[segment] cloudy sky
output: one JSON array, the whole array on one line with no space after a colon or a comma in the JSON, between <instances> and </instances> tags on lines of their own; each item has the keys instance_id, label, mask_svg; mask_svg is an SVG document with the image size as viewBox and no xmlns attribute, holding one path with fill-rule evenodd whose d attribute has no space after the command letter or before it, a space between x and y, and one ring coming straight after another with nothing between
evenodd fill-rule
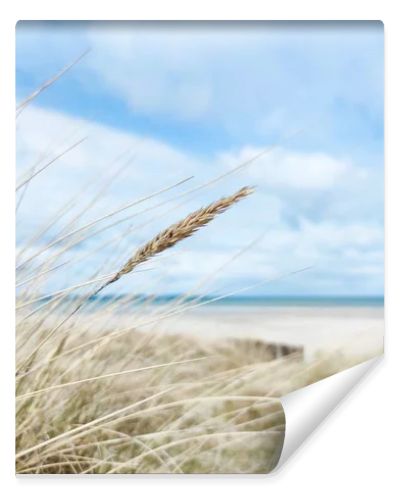
<instances>
[{"instance_id":1,"label":"cloudy sky","mask_svg":"<svg viewBox=\"0 0 400 500\"><path fill-rule=\"evenodd\" d=\"M50 276L49 286L57 288L89 279L100 269L112 273L135 248L158 231L194 209L244 185L256 185L256 193L212 223L209 227L154 261L146 270L119 283L119 291L174 293L204 287L204 293L226 293L236 290L257 295L383 295L383 25L377 22L349 23L67 23L19 22L16 29L17 104L89 47L91 52L22 111L17 120L17 177L23 180L32 167L38 170L61 152L83 139L79 144L32 180L19 203L17 215L18 252L29 242L30 248L20 259L25 260L44 244L51 245L46 253L29 261L27 269L36 268L42 257L54 255L62 245L71 242L67 255L72 263ZM146 195L155 195L75 235L92 237L53 243L62 227L77 229ZM204 188L199 187L266 150L260 158ZM37 241L31 238L51 219L56 221ZM85 215L73 221L86 204ZM310 265L309 271L290 274ZM184 179L189 179L179 186L170 187Z\"/></svg>"}]
</instances>

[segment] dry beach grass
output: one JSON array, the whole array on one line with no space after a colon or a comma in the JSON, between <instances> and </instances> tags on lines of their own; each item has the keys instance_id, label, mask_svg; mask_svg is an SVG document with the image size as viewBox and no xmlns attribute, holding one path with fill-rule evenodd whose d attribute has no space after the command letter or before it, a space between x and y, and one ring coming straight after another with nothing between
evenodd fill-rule
<instances>
[{"instance_id":1,"label":"dry beach grass","mask_svg":"<svg viewBox=\"0 0 400 500\"><path fill-rule=\"evenodd\" d=\"M260 472L272 469L279 456L284 430L284 417L276 389L265 390L265 377L275 379L277 368L284 371L288 368L278 360L274 360L268 350L257 361L233 343L202 343L192 338L177 338L142 334L134 327L120 331L94 331L80 326L79 310L88 302L86 296L77 302L60 322L51 326L46 308L35 318L22 318L17 329L17 473L65 472ZM165 230L136 251L120 270L90 295L91 297L156 254L169 248L212 220L217 215L252 192L248 187L196 211ZM114 304L101 313L114 315L118 306ZM248 454L239 455L238 450L249 447ZM242 352L239 358L235 356L235 350ZM130 333L123 337L115 333ZM263 372L264 385L259 379Z\"/></svg>"}]
</instances>

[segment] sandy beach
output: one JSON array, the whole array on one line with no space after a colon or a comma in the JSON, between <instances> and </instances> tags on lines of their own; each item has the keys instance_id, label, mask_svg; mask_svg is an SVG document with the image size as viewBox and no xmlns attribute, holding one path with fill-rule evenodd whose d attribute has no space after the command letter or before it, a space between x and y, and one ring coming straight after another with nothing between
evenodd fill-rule
<instances>
[{"instance_id":1,"label":"sandy beach","mask_svg":"<svg viewBox=\"0 0 400 500\"><path fill-rule=\"evenodd\" d=\"M312 358L320 351L330 351L337 348L349 354L364 355L374 354L383 348L384 322L384 307L361 307L341 306L315 307L301 306L260 307L206 306L193 310L185 311L178 316L167 318L158 324L157 331L172 334L194 335L209 339L228 338L255 339L303 347L306 359Z\"/></svg>"},{"instance_id":2,"label":"sandy beach","mask_svg":"<svg viewBox=\"0 0 400 500\"><path fill-rule=\"evenodd\" d=\"M305 359L311 361L317 355L339 351L350 356L362 359L377 355L383 350L384 327L384 305L290 305L249 305L205 304L177 303L171 302L159 305L135 306L129 309L100 310L94 309L87 311L81 318L87 329L95 334L107 328L118 329L135 329L146 334L194 336L203 340L212 342L229 339L252 340L302 349ZM60 316L56 314L48 317L50 324L59 322Z\"/></svg>"}]
</instances>

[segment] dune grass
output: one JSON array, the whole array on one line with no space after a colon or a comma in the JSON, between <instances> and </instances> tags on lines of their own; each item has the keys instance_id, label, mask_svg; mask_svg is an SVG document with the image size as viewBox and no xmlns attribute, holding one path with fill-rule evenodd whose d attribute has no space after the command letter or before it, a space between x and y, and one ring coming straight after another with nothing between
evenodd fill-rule
<instances>
[{"instance_id":1,"label":"dune grass","mask_svg":"<svg viewBox=\"0 0 400 500\"><path fill-rule=\"evenodd\" d=\"M62 302L71 290L55 294L55 303L46 302L23 318L19 312L37 301L24 299L35 296L39 285L34 278L24 282L29 286L17 298L16 471L21 473L214 472L256 472L270 470L278 459L283 437L284 417L281 406L275 395L257 391L252 384L257 366L253 360L248 363L235 361L229 346L203 344L196 339L144 334L133 327L123 331L129 335L115 336L116 331L88 328L85 313L81 311L95 295L150 258L190 236L232 205L252 193L248 187L196 211L164 230L136 251L119 270L87 296L81 297L66 306ZM117 316L119 304L114 302L96 313L106 325L108 316ZM239 449L250 447L251 452L238 461ZM43 274L41 269L38 278L39 282Z\"/></svg>"}]
</instances>

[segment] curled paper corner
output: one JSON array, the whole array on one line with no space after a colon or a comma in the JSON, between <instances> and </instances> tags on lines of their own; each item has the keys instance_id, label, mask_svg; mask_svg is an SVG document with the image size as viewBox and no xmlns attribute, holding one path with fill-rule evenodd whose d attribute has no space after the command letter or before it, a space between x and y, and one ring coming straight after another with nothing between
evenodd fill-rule
<instances>
[{"instance_id":1,"label":"curled paper corner","mask_svg":"<svg viewBox=\"0 0 400 500\"><path fill-rule=\"evenodd\" d=\"M281 402L284 410L286 423L285 428L285 436L282 450L278 463L272 472L277 472L301 446L304 442L346 396L358 384L362 378L382 360L383 355L364 362L291 393L281 398Z\"/></svg>"}]
</instances>

